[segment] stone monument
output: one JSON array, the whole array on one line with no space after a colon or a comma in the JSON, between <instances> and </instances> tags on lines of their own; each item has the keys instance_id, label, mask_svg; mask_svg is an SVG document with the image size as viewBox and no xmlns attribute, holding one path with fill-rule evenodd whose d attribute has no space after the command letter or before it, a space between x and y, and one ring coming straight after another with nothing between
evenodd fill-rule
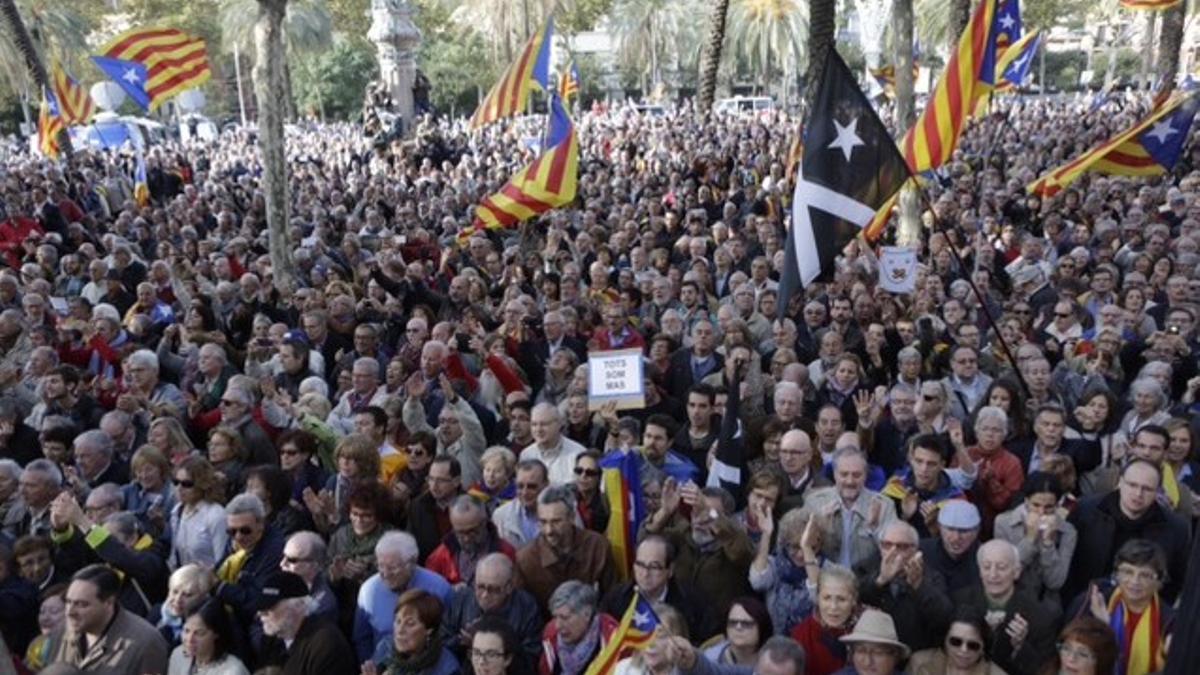
<instances>
[{"instance_id":1,"label":"stone monument","mask_svg":"<svg viewBox=\"0 0 1200 675\"><path fill-rule=\"evenodd\" d=\"M371 0L371 25L367 37L377 46L380 71L380 82L394 105L393 112L402 117L406 126L412 123L414 116L414 99L413 90L417 80L416 52L422 38L421 33L412 20L413 9L406 0Z\"/></svg>"}]
</instances>

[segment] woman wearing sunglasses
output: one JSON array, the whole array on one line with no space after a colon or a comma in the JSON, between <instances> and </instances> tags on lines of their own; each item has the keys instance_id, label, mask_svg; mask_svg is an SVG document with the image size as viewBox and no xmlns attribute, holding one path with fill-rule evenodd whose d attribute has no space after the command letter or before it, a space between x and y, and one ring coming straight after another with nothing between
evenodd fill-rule
<instances>
[{"instance_id":1,"label":"woman wearing sunglasses","mask_svg":"<svg viewBox=\"0 0 1200 675\"><path fill-rule=\"evenodd\" d=\"M599 463L601 455L591 449L577 456L574 469L577 510L582 521L587 528L601 533L605 532L610 516L609 507L600 490L600 480L602 472Z\"/></svg>"},{"instance_id":2,"label":"woman wearing sunglasses","mask_svg":"<svg viewBox=\"0 0 1200 675\"><path fill-rule=\"evenodd\" d=\"M941 647L923 650L913 654L908 665L908 674L913 675L1005 675L1005 671L987 658L988 638L987 626L982 616L968 610L961 610L952 622Z\"/></svg>"}]
</instances>

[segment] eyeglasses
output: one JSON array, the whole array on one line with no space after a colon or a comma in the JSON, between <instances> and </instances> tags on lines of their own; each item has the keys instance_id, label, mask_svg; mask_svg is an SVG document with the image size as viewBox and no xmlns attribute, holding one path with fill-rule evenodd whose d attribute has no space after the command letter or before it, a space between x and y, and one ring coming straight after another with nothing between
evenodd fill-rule
<instances>
[{"instance_id":1,"label":"eyeglasses","mask_svg":"<svg viewBox=\"0 0 1200 675\"><path fill-rule=\"evenodd\" d=\"M283 561L290 565L295 565L303 563L312 562L311 558L300 558L288 556L284 555Z\"/></svg>"},{"instance_id":2,"label":"eyeglasses","mask_svg":"<svg viewBox=\"0 0 1200 675\"><path fill-rule=\"evenodd\" d=\"M241 403L240 401L226 400L222 399L219 404L221 406L227 406L240 405Z\"/></svg>"},{"instance_id":3,"label":"eyeglasses","mask_svg":"<svg viewBox=\"0 0 1200 675\"><path fill-rule=\"evenodd\" d=\"M255 530L252 526L243 526L242 527L232 528L227 528L226 532L228 536L233 537L239 534L243 536L249 536L253 534Z\"/></svg>"},{"instance_id":4,"label":"eyeglasses","mask_svg":"<svg viewBox=\"0 0 1200 675\"><path fill-rule=\"evenodd\" d=\"M279 451L280 456L293 456L302 454L300 450L292 448L284 449Z\"/></svg>"},{"instance_id":5,"label":"eyeglasses","mask_svg":"<svg viewBox=\"0 0 1200 675\"><path fill-rule=\"evenodd\" d=\"M1055 316L1058 318L1070 318L1072 315L1069 313L1057 313L1056 311Z\"/></svg>"},{"instance_id":6,"label":"eyeglasses","mask_svg":"<svg viewBox=\"0 0 1200 675\"><path fill-rule=\"evenodd\" d=\"M470 654L471 658L479 661L490 662L499 661L507 656L506 652L493 650L481 650L471 649Z\"/></svg>"},{"instance_id":7,"label":"eyeglasses","mask_svg":"<svg viewBox=\"0 0 1200 675\"><path fill-rule=\"evenodd\" d=\"M974 652L982 651L983 645L981 642L956 636L947 636L947 643L953 648L964 648L969 651Z\"/></svg>"},{"instance_id":8,"label":"eyeglasses","mask_svg":"<svg viewBox=\"0 0 1200 675\"><path fill-rule=\"evenodd\" d=\"M581 467L575 467L574 472L576 476L598 477L602 474L600 469L593 469Z\"/></svg>"},{"instance_id":9,"label":"eyeglasses","mask_svg":"<svg viewBox=\"0 0 1200 675\"><path fill-rule=\"evenodd\" d=\"M1095 661L1095 655L1088 649L1081 647L1076 647L1064 642L1057 643L1056 648L1061 657L1081 660L1082 661Z\"/></svg>"},{"instance_id":10,"label":"eyeglasses","mask_svg":"<svg viewBox=\"0 0 1200 675\"><path fill-rule=\"evenodd\" d=\"M748 630L755 627L757 625L755 621L742 619L734 619L732 618L727 620L727 627L731 629L744 630Z\"/></svg>"},{"instance_id":11,"label":"eyeglasses","mask_svg":"<svg viewBox=\"0 0 1200 675\"><path fill-rule=\"evenodd\" d=\"M922 395L923 400L927 402L935 402L940 400L940 396L934 395Z\"/></svg>"},{"instance_id":12,"label":"eyeglasses","mask_svg":"<svg viewBox=\"0 0 1200 675\"><path fill-rule=\"evenodd\" d=\"M474 585L476 592L481 593L495 595L500 595L504 593L506 589L506 585L494 584L488 584L476 581Z\"/></svg>"},{"instance_id":13,"label":"eyeglasses","mask_svg":"<svg viewBox=\"0 0 1200 675\"><path fill-rule=\"evenodd\" d=\"M195 487L195 481L191 480L172 479L172 482L175 486L183 488L191 488Z\"/></svg>"}]
</instances>

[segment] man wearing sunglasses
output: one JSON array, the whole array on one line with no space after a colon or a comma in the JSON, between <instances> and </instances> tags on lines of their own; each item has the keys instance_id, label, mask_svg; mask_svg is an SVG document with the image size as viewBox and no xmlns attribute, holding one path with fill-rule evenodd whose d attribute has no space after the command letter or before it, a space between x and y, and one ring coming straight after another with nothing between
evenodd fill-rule
<instances>
[{"instance_id":1,"label":"man wearing sunglasses","mask_svg":"<svg viewBox=\"0 0 1200 675\"><path fill-rule=\"evenodd\" d=\"M454 498L449 509L449 518L452 530L427 558L425 567L439 574L455 587L469 586L473 583L478 561L492 553L500 553L515 561L516 551L512 545L500 538L494 525L489 521L483 504L472 495L462 494Z\"/></svg>"},{"instance_id":2,"label":"man wearing sunglasses","mask_svg":"<svg viewBox=\"0 0 1200 675\"><path fill-rule=\"evenodd\" d=\"M213 594L232 609L243 629L248 630L255 619L259 597L266 580L278 572L284 549L284 538L266 522L265 507L257 496L250 494L241 494L234 497L225 507L226 527L229 543L229 552L215 570L219 582Z\"/></svg>"}]
</instances>

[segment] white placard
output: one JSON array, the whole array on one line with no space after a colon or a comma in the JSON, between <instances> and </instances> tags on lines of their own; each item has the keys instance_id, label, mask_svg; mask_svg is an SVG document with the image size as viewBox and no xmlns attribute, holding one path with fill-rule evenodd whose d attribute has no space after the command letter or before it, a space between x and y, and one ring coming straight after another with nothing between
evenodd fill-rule
<instances>
[{"instance_id":1,"label":"white placard","mask_svg":"<svg viewBox=\"0 0 1200 675\"><path fill-rule=\"evenodd\" d=\"M643 355L641 350L636 348L588 353L588 398L589 410L596 410L610 402L615 401L618 409L634 409L644 407L645 401Z\"/></svg>"},{"instance_id":2,"label":"white placard","mask_svg":"<svg viewBox=\"0 0 1200 675\"><path fill-rule=\"evenodd\" d=\"M902 247L883 247L879 260L879 288L891 293L904 294L912 293L915 289L917 260L916 251L910 248Z\"/></svg>"}]
</instances>

